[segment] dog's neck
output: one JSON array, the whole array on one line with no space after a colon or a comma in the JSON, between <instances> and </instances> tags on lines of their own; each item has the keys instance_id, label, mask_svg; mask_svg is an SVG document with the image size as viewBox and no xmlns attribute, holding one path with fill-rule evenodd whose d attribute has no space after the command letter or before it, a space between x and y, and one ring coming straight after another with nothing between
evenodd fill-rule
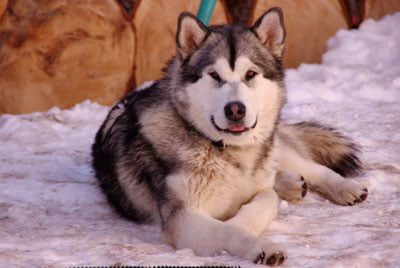
<instances>
[{"instance_id":1,"label":"dog's neck","mask_svg":"<svg viewBox=\"0 0 400 268\"><path fill-rule=\"evenodd\" d=\"M224 142L223 140L218 140L220 141L211 141L211 144L218 148L218 149L222 150L226 148L227 146Z\"/></svg>"}]
</instances>

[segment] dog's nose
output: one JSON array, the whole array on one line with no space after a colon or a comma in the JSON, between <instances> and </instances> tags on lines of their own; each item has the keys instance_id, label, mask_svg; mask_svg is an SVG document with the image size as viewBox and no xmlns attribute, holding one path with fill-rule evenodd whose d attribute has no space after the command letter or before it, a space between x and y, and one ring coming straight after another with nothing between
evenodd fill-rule
<instances>
[{"instance_id":1,"label":"dog's nose","mask_svg":"<svg viewBox=\"0 0 400 268\"><path fill-rule=\"evenodd\" d=\"M226 117L230 120L235 122L240 120L244 118L246 113L246 108L244 104L240 102L236 101L235 102L231 102L227 104L224 108L224 110Z\"/></svg>"}]
</instances>

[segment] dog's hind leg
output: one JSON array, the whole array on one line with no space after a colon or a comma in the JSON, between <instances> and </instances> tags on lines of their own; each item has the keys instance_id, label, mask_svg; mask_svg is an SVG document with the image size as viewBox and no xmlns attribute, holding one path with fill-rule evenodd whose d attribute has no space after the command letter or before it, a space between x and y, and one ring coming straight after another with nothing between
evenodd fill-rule
<instances>
[{"instance_id":1,"label":"dog's hind leg","mask_svg":"<svg viewBox=\"0 0 400 268\"><path fill-rule=\"evenodd\" d=\"M253 234L258 235L262 233L272 220L276 217L278 208L278 203L279 201L278 196L274 190L270 189L271 190L266 190L259 193L248 203L244 205L239 209L238 213L226 222L232 224Z\"/></svg>"},{"instance_id":2,"label":"dog's hind leg","mask_svg":"<svg viewBox=\"0 0 400 268\"><path fill-rule=\"evenodd\" d=\"M287 147L282 155L280 156L278 170L286 172L297 172L301 174L310 185L312 187L332 201L338 204L345 205L352 205L363 201L366 199L368 192L364 186L353 180L344 178L340 175L329 168L313 161L313 160L304 158L295 151L288 147Z\"/></svg>"},{"instance_id":3,"label":"dog's hind leg","mask_svg":"<svg viewBox=\"0 0 400 268\"><path fill-rule=\"evenodd\" d=\"M280 198L289 201L296 202L302 200L305 196L308 190L308 186L307 183L301 175L300 173L292 172L277 172L274 188L278 194Z\"/></svg>"}]
</instances>

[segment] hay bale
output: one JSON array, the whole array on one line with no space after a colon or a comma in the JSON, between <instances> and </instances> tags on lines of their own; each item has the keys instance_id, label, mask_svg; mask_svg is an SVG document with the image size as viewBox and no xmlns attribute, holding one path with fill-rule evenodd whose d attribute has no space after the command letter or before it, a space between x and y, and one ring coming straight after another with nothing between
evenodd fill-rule
<instances>
[{"instance_id":1,"label":"hay bale","mask_svg":"<svg viewBox=\"0 0 400 268\"><path fill-rule=\"evenodd\" d=\"M8 7L0 21L0 113L24 113L46 110L54 106L66 108L84 100L89 99L104 104L109 104L123 95L131 78L135 46L131 22L125 19L117 1L111 0L59 0L55 1L37 0L17 0L8 2Z\"/></svg>"},{"instance_id":2,"label":"hay bale","mask_svg":"<svg viewBox=\"0 0 400 268\"><path fill-rule=\"evenodd\" d=\"M0 19L4 13L6 9L8 4L8 0L0 0Z\"/></svg>"}]
</instances>

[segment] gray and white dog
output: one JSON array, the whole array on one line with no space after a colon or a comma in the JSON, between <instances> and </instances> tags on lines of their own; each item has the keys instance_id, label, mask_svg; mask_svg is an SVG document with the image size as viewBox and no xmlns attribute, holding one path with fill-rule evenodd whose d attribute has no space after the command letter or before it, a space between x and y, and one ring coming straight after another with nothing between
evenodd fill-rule
<instances>
[{"instance_id":1,"label":"gray and white dog","mask_svg":"<svg viewBox=\"0 0 400 268\"><path fill-rule=\"evenodd\" d=\"M343 205L352 205L367 198L367 189L355 181L342 177L357 174L361 169L357 146L350 140L333 129L311 122L305 122L291 125L280 122L280 114L285 98L283 78L282 54L284 49L285 33L281 9L273 8L262 15L252 27L237 25L221 25L207 27L189 13L182 13L179 18L176 37L177 55L169 63L165 70L165 77L145 89L132 92L113 107L97 134L93 150L93 164L100 184L108 199L118 212L128 218L140 223L159 222L166 241L176 248L191 248L199 255L211 255L222 250L254 262L270 265L280 265L286 258L280 247L259 235L277 215L279 196L288 200L298 200L304 197L308 184L334 202Z\"/></svg>"}]
</instances>

